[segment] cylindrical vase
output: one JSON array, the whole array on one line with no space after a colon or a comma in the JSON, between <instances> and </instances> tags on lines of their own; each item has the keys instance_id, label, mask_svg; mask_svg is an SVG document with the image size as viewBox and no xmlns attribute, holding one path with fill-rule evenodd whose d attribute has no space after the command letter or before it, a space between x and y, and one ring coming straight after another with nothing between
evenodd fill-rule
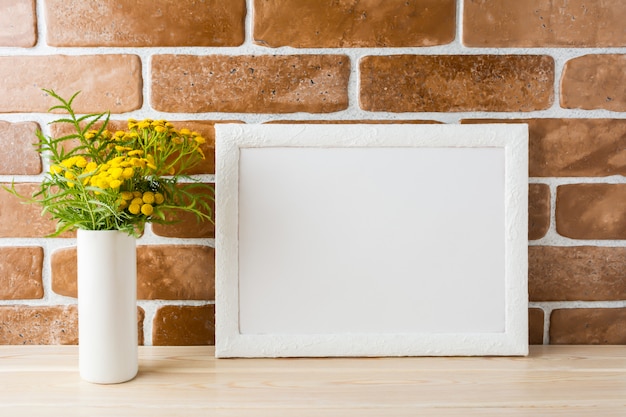
<instances>
[{"instance_id":1,"label":"cylindrical vase","mask_svg":"<svg viewBox=\"0 0 626 417\"><path fill-rule=\"evenodd\" d=\"M78 311L79 341L79 369L81 378L92 383L110 384L123 382L133 379L138 371L138 341L136 293L136 238L120 231L97 231L77 230Z\"/></svg>"}]
</instances>

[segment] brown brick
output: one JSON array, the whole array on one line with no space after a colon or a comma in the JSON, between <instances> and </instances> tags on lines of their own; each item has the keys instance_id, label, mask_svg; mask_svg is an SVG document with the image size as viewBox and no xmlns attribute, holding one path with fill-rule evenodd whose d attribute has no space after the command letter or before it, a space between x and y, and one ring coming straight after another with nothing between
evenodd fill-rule
<instances>
[{"instance_id":1,"label":"brown brick","mask_svg":"<svg viewBox=\"0 0 626 417\"><path fill-rule=\"evenodd\" d=\"M383 2L358 2L275 0L254 0L254 39L257 44L273 47L286 46L307 48L328 47L396 47L429 46L451 43L455 38L456 2L452 0L424 0L408 1L390 0Z\"/></svg>"},{"instance_id":2,"label":"brown brick","mask_svg":"<svg viewBox=\"0 0 626 417\"><path fill-rule=\"evenodd\" d=\"M152 224L152 230L156 235L168 237L187 238L215 238L215 209L214 200L211 203L211 217L214 221L199 221L193 213L185 212L178 210L172 211L165 216L168 221L176 221L172 224Z\"/></svg>"},{"instance_id":3,"label":"brown brick","mask_svg":"<svg viewBox=\"0 0 626 417\"><path fill-rule=\"evenodd\" d=\"M29 122L13 123L0 121L0 147L6 150L10 149L12 152L4 152L0 153L0 174L19 175L35 175L41 173L42 169L42 163L41 158L34 145L37 141L35 133L39 129L39 125L34 122Z\"/></svg>"},{"instance_id":4,"label":"brown brick","mask_svg":"<svg viewBox=\"0 0 626 417\"><path fill-rule=\"evenodd\" d=\"M410 55L393 55L391 56L365 56L360 63L361 79L360 102L362 109L370 111L408 112L500 111L506 112L542 110L548 108L553 101L554 62L550 56L528 55L456 55L432 56Z\"/></svg>"},{"instance_id":5,"label":"brown brick","mask_svg":"<svg viewBox=\"0 0 626 417\"><path fill-rule=\"evenodd\" d=\"M0 13L0 46L27 47L33 47L37 41L36 17L35 0L2 0L2 13Z\"/></svg>"},{"instance_id":6,"label":"brown brick","mask_svg":"<svg viewBox=\"0 0 626 417\"><path fill-rule=\"evenodd\" d=\"M69 345L78 343L78 317L76 305L60 306L17 306L0 306L0 345L31 345L54 344Z\"/></svg>"},{"instance_id":7,"label":"brown brick","mask_svg":"<svg viewBox=\"0 0 626 417\"><path fill-rule=\"evenodd\" d=\"M626 248L620 247L597 247L589 246L567 247L529 246L529 300L534 301L603 301L622 300L626 299Z\"/></svg>"},{"instance_id":8,"label":"brown brick","mask_svg":"<svg viewBox=\"0 0 626 417\"><path fill-rule=\"evenodd\" d=\"M29 306L0 306L0 345L14 345L18 344L29 345L78 345L78 310L76 305L58 306ZM143 309L138 307L137 315L138 327L138 344L144 345L143 323L146 314Z\"/></svg>"},{"instance_id":9,"label":"brown brick","mask_svg":"<svg viewBox=\"0 0 626 417\"><path fill-rule=\"evenodd\" d=\"M561 79L561 107L565 108L590 110L595 109L602 109L614 111L626 111L626 74L624 70L626 63L626 55L607 54L599 55L586 55L566 62Z\"/></svg>"},{"instance_id":10,"label":"brown brick","mask_svg":"<svg viewBox=\"0 0 626 417\"><path fill-rule=\"evenodd\" d=\"M575 239L626 239L626 196L626 184L570 184L557 187L556 210L556 231L563 236Z\"/></svg>"},{"instance_id":11,"label":"brown brick","mask_svg":"<svg viewBox=\"0 0 626 417\"><path fill-rule=\"evenodd\" d=\"M350 59L343 55L299 55L227 56L155 55L152 60L152 105L156 110L170 112L228 112L251 113L288 113L297 112L326 113L346 109L348 105L347 89L350 72Z\"/></svg>"},{"instance_id":12,"label":"brown brick","mask_svg":"<svg viewBox=\"0 0 626 417\"><path fill-rule=\"evenodd\" d=\"M215 296L215 258L214 249L209 247L192 245L156 245L138 247L138 298L145 299L192 300L213 300Z\"/></svg>"},{"instance_id":13,"label":"brown brick","mask_svg":"<svg viewBox=\"0 0 626 417\"><path fill-rule=\"evenodd\" d=\"M209 247L190 245L153 245L137 247L137 299L194 300L211 300L215 299L214 266L214 249ZM75 298L77 294L76 250L74 246L55 250L52 255L52 288L55 293Z\"/></svg>"},{"instance_id":14,"label":"brown brick","mask_svg":"<svg viewBox=\"0 0 626 417\"><path fill-rule=\"evenodd\" d=\"M594 177L616 175L626 175L626 120L620 119L574 119L542 118L538 119L466 119L461 123L527 123L529 131L529 177Z\"/></svg>"},{"instance_id":15,"label":"brown brick","mask_svg":"<svg viewBox=\"0 0 626 417\"><path fill-rule=\"evenodd\" d=\"M152 344L156 346L171 345L179 346L188 345L215 345L215 305L205 305L203 306L165 306L158 309L153 320Z\"/></svg>"},{"instance_id":16,"label":"brown brick","mask_svg":"<svg viewBox=\"0 0 626 417\"><path fill-rule=\"evenodd\" d=\"M138 306L137 309L137 315L138 337L138 345L144 345L145 343L145 337L143 329L143 325L145 318L145 310L142 308Z\"/></svg>"},{"instance_id":17,"label":"brown brick","mask_svg":"<svg viewBox=\"0 0 626 417\"><path fill-rule=\"evenodd\" d=\"M17 197L0 188L0 237L42 237L50 234L54 232L56 227L54 221L47 215L42 216L42 207L38 204L25 204ZM39 189L39 184L31 183L16 183L15 186L16 191L23 196L30 197L33 193ZM10 184L0 184L4 186L10 187Z\"/></svg>"},{"instance_id":18,"label":"brown brick","mask_svg":"<svg viewBox=\"0 0 626 417\"><path fill-rule=\"evenodd\" d=\"M75 247L59 248L51 253L51 287L53 292L60 295L77 298L77 259Z\"/></svg>"},{"instance_id":19,"label":"brown brick","mask_svg":"<svg viewBox=\"0 0 626 417\"><path fill-rule=\"evenodd\" d=\"M542 309L536 308L529 308L529 344L543 344L544 322L544 313Z\"/></svg>"},{"instance_id":20,"label":"brown brick","mask_svg":"<svg viewBox=\"0 0 626 417\"><path fill-rule=\"evenodd\" d=\"M11 299L39 299L43 297L44 293L42 283L43 255L43 249L40 247L0 247L0 299L8 300Z\"/></svg>"},{"instance_id":21,"label":"brown brick","mask_svg":"<svg viewBox=\"0 0 626 417\"><path fill-rule=\"evenodd\" d=\"M577 0L562 1L526 0L492 1L472 0L464 2L463 25L463 43L468 46L483 47L609 47L626 46L626 34L623 30L623 23L626 19L626 4L621 0L608 0L600 2Z\"/></svg>"},{"instance_id":22,"label":"brown brick","mask_svg":"<svg viewBox=\"0 0 626 417\"><path fill-rule=\"evenodd\" d=\"M110 46L133 47L170 46L237 46L242 44L244 39L244 21L246 13L245 0L211 1L204 5L192 0L154 0L137 4L135 0L100 0L96 2L87 2L80 0L45 0L45 7L47 26L47 43L54 46Z\"/></svg>"},{"instance_id":23,"label":"brown brick","mask_svg":"<svg viewBox=\"0 0 626 417\"><path fill-rule=\"evenodd\" d=\"M533 240L539 239L545 236L549 228L550 222L550 191L549 186L542 184L529 184L529 222L528 239Z\"/></svg>"},{"instance_id":24,"label":"brown brick","mask_svg":"<svg viewBox=\"0 0 626 417\"><path fill-rule=\"evenodd\" d=\"M141 65L139 57L135 55L86 55L76 56L53 55L49 56L0 56L0 77L3 81L0 85L0 112L46 112L51 106L59 103L42 91L43 88L55 90L61 97L68 99L77 91L83 91L74 102L74 110L79 113L111 111L113 113L121 113L139 109L142 104L142 88Z\"/></svg>"},{"instance_id":25,"label":"brown brick","mask_svg":"<svg viewBox=\"0 0 626 417\"><path fill-rule=\"evenodd\" d=\"M617 345L626 344L626 308L592 308L588 309L580 308L574 309L557 309L552 312L550 320L550 344L583 344L600 345L613 344Z\"/></svg>"}]
</instances>

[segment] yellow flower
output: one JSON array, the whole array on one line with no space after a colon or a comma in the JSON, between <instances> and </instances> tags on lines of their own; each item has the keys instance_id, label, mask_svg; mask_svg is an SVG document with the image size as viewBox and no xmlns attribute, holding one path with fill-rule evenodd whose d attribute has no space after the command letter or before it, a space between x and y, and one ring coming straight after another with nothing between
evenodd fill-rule
<instances>
[{"instance_id":1,"label":"yellow flower","mask_svg":"<svg viewBox=\"0 0 626 417\"><path fill-rule=\"evenodd\" d=\"M127 179L133 178L134 172L133 168L127 167L128 168L124 168L122 172L122 178Z\"/></svg>"},{"instance_id":2,"label":"yellow flower","mask_svg":"<svg viewBox=\"0 0 626 417\"><path fill-rule=\"evenodd\" d=\"M135 197L131 202L131 204L135 204L140 206L144 203L142 198L141 196L139 197Z\"/></svg>"},{"instance_id":3,"label":"yellow flower","mask_svg":"<svg viewBox=\"0 0 626 417\"><path fill-rule=\"evenodd\" d=\"M147 204L153 204L155 201L155 195L153 192L147 191L148 192L144 192L142 198L143 202Z\"/></svg>"},{"instance_id":4,"label":"yellow flower","mask_svg":"<svg viewBox=\"0 0 626 417\"><path fill-rule=\"evenodd\" d=\"M108 172L112 179L116 180L120 178L121 177L123 173L123 169L118 167L114 167L116 168L111 168Z\"/></svg>"},{"instance_id":5,"label":"yellow flower","mask_svg":"<svg viewBox=\"0 0 626 417\"><path fill-rule=\"evenodd\" d=\"M150 122L144 120L144 121L138 123L138 128L142 129L146 129L150 127Z\"/></svg>"},{"instance_id":6,"label":"yellow flower","mask_svg":"<svg viewBox=\"0 0 626 417\"><path fill-rule=\"evenodd\" d=\"M117 179L113 179L109 184L111 188L116 189L120 187L122 183L121 181Z\"/></svg>"},{"instance_id":7,"label":"yellow flower","mask_svg":"<svg viewBox=\"0 0 626 417\"><path fill-rule=\"evenodd\" d=\"M128 211L132 214L139 214L140 210L141 212L141 207L139 204L131 203L128 208Z\"/></svg>"},{"instance_id":8,"label":"yellow flower","mask_svg":"<svg viewBox=\"0 0 626 417\"><path fill-rule=\"evenodd\" d=\"M165 127L158 125L154 127L154 130L158 133L163 133L167 131L167 129Z\"/></svg>"},{"instance_id":9,"label":"yellow flower","mask_svg":"<svg viewBox=\"0 0 626 417\"><path fill-rule=\"evenodd\" d=\"M85 168L85 172L92 172L96 170L98 166L97 163L92 161L87 164Z\"/></svg>"},{"instance_id":10,"label":"yellow flower","mask_svg":"<svg viewBox=\"0 0 626 417\"><path fill-rule=\"evenodd\" d=\"M143 204L141 207L141 211L143 215L150 216L153 212L154 210L152 205L150 204Z\"/></svg>"},{"instance_id":11,"label":"yellow flower","mask_svg":"<svg viewBox=\"0 0 626 417\"><path fill-rule=\"evenodd\" d=\"M121 193L121 197L123 200L127 200L129 201L133 199L133 193L129 191L124 191L122 192Z\"/></svg>"},{"instance_id":12,"label":"yellow flower","mask_svg":"<svg viewBox=\"0 0 626 417\"><path fill-rule=\"evenodd\" d=\"M107 140L112 138L112 135L110 131L106 130L104 130L101 135L102 135L103 138Z\"/></svg>"},{"instance_id":13,"label":"yellow flower","mask_svg":"<svg viewBox=\"0 0 626 417\"><path fill-rule=\"evenodd\" d=\"M142 150L130 150L132 151L128 152L128 156L139 156L143 155L144 151Z\"/></svg>"},{"instance_id":14,"label":"yellow flower","mask_svg":"<svg viewBox=\"0 0 626 417\"><path fill-rule=\"evenodd\" d=\"M100 177L97 181L97 186L102 189L107 189L110 185L108 178L106 178Z\"/></svg>"},{"instance_id":15,"label":"yellow flower","mask_svg":"<svg viewBox=\"0 0 626 417\"><path fill-rule=\"evenodd\" d=\"M180 130L180 134L183 135L191 135L192 132L188 129L186 128L184 128Z\"/></svg>"},{"instance_id":16,"label":"yellow flower","mask_svg":"<svg viewBox=\"0 0 626 417\"><path fill-rule=\"evenodd\" d=\"M56 165L51 165L50 168L50 173L55 174L60 174L63 170L60 166Z\"/></svg>"},{"instance_id":17,"label":"yellow flower","mask_svg":"<svg viewBox=\"0 0 626 417\"><path fill-rule=\"evenodd\" d=\"M163 194L157 192L157 193L154 194L155 202L158 206L158 204L162 204L164 202L164 198Z\"/></svg>"},{"instance_id":18,"label":"yellow flower","mask_svg":"<svg viewBox=\"0 0 626 417\"><path fill-rule=\"evenodd\" d=\"M61 164L62 165L67 168L72 168L74 165L76 161L76 157L71 157L62 161Z\"/></svg>"},{"instance_id":19,"label":"yellow flower","mask_svg":"<svg viewBox=\"0 0 626 417\"><path fill-rule=\"evenodd\" d=\"M207 141L201 136L199 135L194 138L194 139L196 143L201 144L203 144Z\"/></svg>"},{"instance_id":20,"label":"yellow flower","mask_svg":"<svg viewBox=\"0 0 626 417\"><path fill-rule=\"evenodd\" d=\"M66 179L70 180L67 183L70 188L71 188L75 187L75 183L72 181L76 178L74 174L70 171L66 171L64 175Z\"/></svg>"},{"instance_id":21,"label":"yellow flower","mask_svg":"<svg viewBox=\"0 0 626 417\"><path fill-rule=\"evenodd\" d=\"M86 159L82 156L78 156L75 161L75 165L80 168L85 168L88 163Z\"/></svg>"}]
</instances>

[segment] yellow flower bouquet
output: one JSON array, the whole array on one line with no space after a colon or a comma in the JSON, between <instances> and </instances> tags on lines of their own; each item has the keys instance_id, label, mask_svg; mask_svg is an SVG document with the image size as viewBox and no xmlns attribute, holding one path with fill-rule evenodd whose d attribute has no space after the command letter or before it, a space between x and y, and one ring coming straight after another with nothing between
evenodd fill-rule
<instances>
[{"instance_id":1,"label":"yellow flower bouquet","mask_svg":"<svg viewBox=\"0 0 626 417\"><path fill-rule=\"evenodd\" d=\"M57 222L57 227L52 236L77 229L92 230L119 230L134 236L142 235L146 222L166 224L172 222L165 214L174 209L195 214L198 220L211 221L211 203L214 197L214 188L185 174L205 157L199 145L206 141L202 136L185 128L178 130L169 122L162 120L128 120L128 129L112 132L108 130L109 114L105 113L77 116L71 106L78 92L67 101L51 90L44 90L61 103L49 109L66 111L69 116L51 122L72 125L73 133L57 138L45 136L41 131L37 132L39 151L49 156L50 167L37 191L26 201L41 204L44 213L49 213ZM8 190L19 196L14 187Z\"/></svg>"}]
</instances>

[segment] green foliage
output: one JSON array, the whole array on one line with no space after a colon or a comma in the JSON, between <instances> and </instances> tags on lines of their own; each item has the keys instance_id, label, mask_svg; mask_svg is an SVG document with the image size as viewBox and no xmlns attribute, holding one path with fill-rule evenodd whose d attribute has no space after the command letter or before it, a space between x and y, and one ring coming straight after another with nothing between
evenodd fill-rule
<instances>
[{"instance_id":1,"label":"green foliage","mask_svg":"<svg viewBox=\"0 0 626 417\"><path fill-rule=\"evenodd\" d=\"M71 125L73 133L57 138L48 137L37 131L38 150L49 157L50 167L37 191L30 197L24 197L18 194L14 185L5 189L31 203L41 204L44 213L49 213L57 222L57 228L53 236L76 229L95 230L119 230L135 236L142 235L146 222L166 224L171 222L165 215L173 210L180 210L193 213L199 221L211 221L211 203L214 197L214 190L210 185L202 183L185 174L205 157L199 145L205 142L201 135L184 128L179 130L167 121L146 119L142 121L128 119L128 130L112 132L108 131L109 113L76 115L71 105L79 92L66 101L51 90L44 90L61 103L49 109L65 111L69 115L51 123Z\"/></svg>"}]
</instances>

